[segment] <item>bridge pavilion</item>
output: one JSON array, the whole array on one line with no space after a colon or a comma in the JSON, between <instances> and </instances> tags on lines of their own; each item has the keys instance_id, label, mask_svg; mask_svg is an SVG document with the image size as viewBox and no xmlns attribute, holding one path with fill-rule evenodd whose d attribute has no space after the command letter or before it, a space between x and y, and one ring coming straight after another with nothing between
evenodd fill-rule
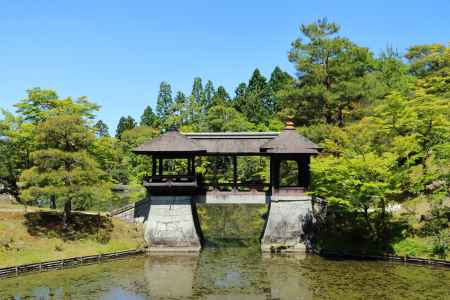
<instances>
[{"instance_id":1,"label":"bridge pavilion","mask_svg":"<svg viewBox=\"0 0 450 300\"><path fill-rule=\"evenodd\" d=\"M201 242L198 236L195 217L192 213L195 203L266 203L270 205L269 215L262 241L262 250L271 250L275 244L288 249L304 249L304 221L311 218L312 198L304 193L310 185L310 157L318 153L321 148L297 132L292 123L288 122L284 130L280 132L260 132L180 133L176 128L172 128L158 137L143 144L134 150L135 153L150 156L152 161L151 175L145 177L143 184L148 189L150 206L145 228L145 237L151 249L179 249L196 250L200 248ZM228 157L232 167L232 180L228 182L218 182L196 173L196 163L203 157ZM238 157L253 156L265 157L269 162L269 180L248 181L238 178ZM295 180L286 186L280 175L280 168L283 162L291 161L290 167L294 166ZM168 162L175 160L184 161L184 174L173 174L167 170Z\"/></svg>"}]
</instances>

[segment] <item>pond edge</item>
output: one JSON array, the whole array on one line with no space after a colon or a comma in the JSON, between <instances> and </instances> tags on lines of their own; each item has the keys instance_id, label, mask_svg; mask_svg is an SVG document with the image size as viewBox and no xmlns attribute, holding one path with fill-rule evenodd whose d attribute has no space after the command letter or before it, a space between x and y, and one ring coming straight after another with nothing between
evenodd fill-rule
<instances>
[{"instance_id":1,"label":"pond edge","mask_svg":"<svg viewBox=\"0 0 450 300\"><path fill-rule=\"evenodd\" d=\"M100 263L104 261L112 260L132 256L148 253L148 249L133 249L129 250L101 254L85 256L74 257L63 259L37 263L19 265L10 267L0 268L0 279L19 276L21 274L37 272L42 272L57 269L61 269L93 264ZM429 265L450 268L450 261L446 260L417 258L415 257L387 255L383 256L369 255L361 255L339 252L325 251L313 251L312 253L326 258L337 259L342 259L384 261L404 263L420 265Z\"/></svg>"},{"instance_id":2,"label":"pond edge","mask_svg":"<svg viewBox=\"0 0 450 300\"><path fill-rule=\"evenodd\" d=\"M147 249L133 249L131 250L127 250L115 252L84 256L74 257L51 261L27 264L19 265L10 267L0 268L0 279L2 278L18 276L21 274L35 272L42 272L50 270L67 268L98 263L104 261L122 258L146 253Z\"/></svg>"}]
</instances>

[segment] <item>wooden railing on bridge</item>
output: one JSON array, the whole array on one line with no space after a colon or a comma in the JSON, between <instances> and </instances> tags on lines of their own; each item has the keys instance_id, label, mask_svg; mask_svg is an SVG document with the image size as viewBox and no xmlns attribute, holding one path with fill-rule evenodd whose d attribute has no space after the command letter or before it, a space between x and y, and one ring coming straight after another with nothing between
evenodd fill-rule
<instances>
[{"instance_id":1,"label":"wooden railing on bridge","mask_svg":"<svg viewBox=\"0 0 450 300\"><path fill-rule=\"evenodd\" d=\"M143 185L147 187L172 187L170 186L177 187L197 187L197 175L157 175L155 176L145 176L143 180Z\"/></svg>"},{"instance_id":2,"label":"wooden railing on bridge","mask_svg":"<svg viewBox=\"0 0 450 300\"><path fill-rule=\"evenodd\" d=\"M205 189L209 191L213 190L224 191L248 191L267 192L270 187L270 183L258 182L239 182L235 183L231 182L201 182L201 186L205 187Z\"/></svg>"}]
</instances>

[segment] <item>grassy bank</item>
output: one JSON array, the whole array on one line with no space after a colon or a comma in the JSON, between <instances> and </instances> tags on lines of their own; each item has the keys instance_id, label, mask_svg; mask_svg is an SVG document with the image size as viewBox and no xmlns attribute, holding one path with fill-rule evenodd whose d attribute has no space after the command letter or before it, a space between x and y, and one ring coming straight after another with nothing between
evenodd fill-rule
<instances>
[{"instance_id":1,"label":"grassy bank","mask_svg":"<svg viewBox=\"0 0 450 300\"><path fill-rule=\"evenodd\" d=\"M71 224L67 230L63 230L62 226L61 213L57 211L43 210L32 208L25 209L17 205L3 205L0 209L0 267L39 262L70 257L96 254L131 249L143 247L143 237L142 230L139 226L130 224L101 215L76 212L72 215Z\"/></svg>"}]
</instances>

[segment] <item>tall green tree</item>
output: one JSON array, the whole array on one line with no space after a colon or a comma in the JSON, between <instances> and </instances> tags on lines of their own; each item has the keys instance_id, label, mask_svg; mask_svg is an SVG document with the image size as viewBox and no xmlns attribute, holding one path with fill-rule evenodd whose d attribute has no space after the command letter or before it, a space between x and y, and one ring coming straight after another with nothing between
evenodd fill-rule
<instances>
[{"instance_id":1,"label":"tall green tree","mask_svg":"<svg viewBox=\"0 0 450 300\"><path fill-rule=\"evenodd\" d=\"M89 101L86 97L80 97L74 100L71 98L59 99L56 91L38 88L34 88L27 91L27 97L19 101L15 106L17 109L17 116L2 110L3 117L0 121L0 137L2 140L0 150L1 161L5 163L0 163L0 181L6 188L8 192L17 197L19 195L18 178L23 170L31 167L31 153L36 149L35 134L36 126L51 117L63 114L69 114L80 115L84 120L90 124L90 120L95 117L95 111L99 109L98 105Z\"/></svg>"},{"instance_id":2,"label":"tall green tree","mask_svg":"<svg viewBox=\"0 0 450 300\"><path fill-rule=\"evenodd\" d=\"M106 123L105 123L101 120L98 120L94 126L95 132L96 130L96 135L99 137L104 137L109 136L109 129Z\"/></svg>"},{"instance_id":3,"label":"tall green tree","mask_svg":"<svg viewBox=\"0 0 450 300\"><path fill-rule=\"evenodd\" d=\"M15 105L19 114L23 116L25 121L30 121L34 123L37 123L44 120L53 114L62 113L69 113L82 115L83 118L92 119L95 117L95 112L99 110L100 106L88 100L87 97L78 97L75 101L71 98L60 99L55 91L46 89L34 88L27 91L27 97Z\"/></svg>"},{"instance_id":4,"label":"tall green tree","mask_svg":"<svg viewBox=\"0 0 450 300\"><path fill-rule=\"evenodd\" d=\"M288 73L282 70L280 67L276 66L272 72L268 83L273 99L273 112L278 112L280 109L281 104L278 95L279 92L282 91L287 88L294 83L294 78Z\"/></svg>"},{"instance_id":5,"label":"tall green tree","mask_svg":"<svg viewBox=\"0 0 450 300\"><path fill-rule=\"evenodd\" d=\"M283 89L286 85L291 84L293 83L294 79L290 74L284 71L278 66L276 66L272 72L268 83L272 91L272 92L276 93Z\"/></svg>"},{"instance_id":6,"label":"tall green tree","mask_svg":"<svg viewBox=\"0 0 450 300\"><path fill-rule=\"evenodd\" d=\"M441 95L446 97L450 97L450 81L449 77L450 71L450 46L446 47L441 44L432 44L428 45L418 45L409 48L405 56L410 61L410 71L414 76L419 77L416 84L428 94L432 94Z\"/></svg>"},{"instance_id":7,"label":"tall green tree","mask_svg":"<svg viewBox=\"0 0 450 300\"><path fill-rule=\"evenodd\" d=\"M231 99L228 93L224 87L223 86L219 86L217 89L217 90L212 99L212 105L222 105L229 102Z\"/></svg>"},{"instance_id":8,"label":"tall green tree","mask_svg":"<svg viewBox=\"0 0 450 300\"><path fill-rule=\"evenodd\" d=\"M310 124L311 122L324 121L329 124L337 124L342 127L345 122L345 115L355 107L364 103L366 88L366 75L373 70L373 57L367 48L359 47L347 38L338 36L339 26L335 23L329 22L325 18L308 25L301 25L300 30L304 39L300 38L294 41L288 56L290 61L295 64L299 77L295 87L287 90L283 95L284 109L286 114L294 114L296 124Z\"/></svg>"},{"instance_id":9,"label":"tall green tree","mask_svg":"<svg viewBox=\"0 0 450 300\"><path fill-rule=\"evenodd\" d=\"M211 105L215 94L215 90L213 84L211 80L208 80L206 84L205 83L204 96L205 94L204 100L205 100L203 104L202 105L202 112L205 112Z\"/></svg>"},{"instance_id":10,"label":"tall green tree","mask_svg":"<svg viewBox=\"0 0 450 300\"><path fill-rule=\"evenodd\" d=\"M147 106L144 110L143 114L141 116L140 121L140 125L142 126L146 126L153 127L157 125L157 117L150 106Z\"/></svg>"},{"instance_id":11,"label":"tall green tree","mask_svg":"<svg viewBox=\"0 0 450 300\"><path fill-rule=\"evenodd\" d=\"M273 99L271 91L266 79L257 68L253 73L244 92L243 87L241 83L236 91L235 105L236 109L243 113L250 122L266 124L273 113Z\"/></svg>"},{"instance_id":12,"label":"tall green tree","mask_svg":"<svg viewBox=\"0 0 450 300\"><path fill-rule=\"evenodd\" d=\"M24 122L22 118L6 111L2 111L3 118L0 121L0 183L5 191L18 199L19 193L19 187L17 183L20 175L23 170L29 168L31 165L30 153L35 149L34 137L35 125L28 122Z\"/></svg>"},{"instance_id":13,"label":"tall green tree","mask_svg":"<svg viewBox=\"0 0 450 300\"><path fill-rule=\"evenodd\" d=\"M56 202L64 207L63 224L66 230L70 221L70 214L73 206L77 209L85 209L93 206L96 202L109 197L110 190L106 175L98 166L95 160L86 149L90 148L95 138L94 134L80 115L67 114L53 115L37 125L36 136L37 149L31 155L33 163L31 168L23 171L20 179L22 188L20 196L25 201L47 200Z\"/></svg>"},{"instance_id":14,"label":"tall green tree","mask_svg":"<svg viewBox=\"0 0 450 300\"><path fill-rule=\"evenodd\" d=\"M124 131L132 129L136 127L137 125L136 121L130 116L126 116L128 117L121 117L117 126L116 133L116 138L118 138L120 139L122 134Z\"/></svg>"},{"instance_id":15,"label":"tall green tree","mask_svg":"<svg viewBox=\"0 0 450 300\"><path fill-rule=\"evenodd\" d=\"M171 122L171 123L175 124L177 127L187 123L189 122L189 114L190 104L188 99L184 93L180 91L179 90L176 94L174 104L175 115L173 117L177 119Z\"/></svg>"},{"instance_id":16,"label":"tall green tree","mask_svg":"<svg viewBox=\"0 0 450 300\"><path fill-rule=\"evenodd\" d=\"M173 103L172 92L171 87L169 83L162 81L164 82L161 82L157 99L156 113L162 124L166 121L167 117L170 115Z\"/></svg>"},{"instance_id":17,"label":"tall green tree","mask_svg":"<svg viewBox=\"0 0 450 300\"><path fill-rule=\"evenodd\" d=\"M207 121L209 126L208 130L217 132L236 131L249 131L254 128L254 124L250 123L245 117L245 116L232 107L225 104L221 105L217 105L210 108L208 112L208 116Z\"/></svg>"},{"instance_id":18,"label":"tall green tree","mask_svg":"<svg viewBox=\"0 0 450 300\"><path fill-rule=\"evenodd\" d=\"M194 77L194 82L192 87L191 96L195 102L201 105L204 104L205 100L205 91L204 91L201 78L197 77L195 79Z\"/></svg>"}]
</instances>

